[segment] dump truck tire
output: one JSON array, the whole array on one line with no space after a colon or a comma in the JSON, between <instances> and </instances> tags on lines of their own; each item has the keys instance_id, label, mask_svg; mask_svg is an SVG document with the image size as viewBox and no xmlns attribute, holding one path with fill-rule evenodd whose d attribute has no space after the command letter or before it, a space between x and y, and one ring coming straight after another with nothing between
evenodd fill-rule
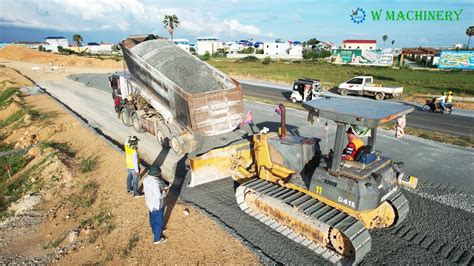
<instances>
[{"instance_id":1,"label":"dump truck tire","mask_svg":"<svg viewBox=\"0 0 474 266\"><path fill-rule=\"evenodd\" d=\"M137 133L141 133L144 132L144 131L141 126L141 120L137 112L134 112L131 117L131 123L134 129Z\"/></svg>"},{"instance_id":2,"label":"dump truck tire","mask_svg":"<svg viewBox=\"0 0 474 266\"><path fill-rule=\"evenodd\" d=\"M126 127L130 127L132 125L131 122L130 115L129 111L125 108L123 108L120 113L120 119L122 122Z\"/></svg>"},{"instance_id":3,"label":"dump truck tire","mask_svg":"<svg viewBox=\"0 0 474 266\"><path fill-rule=\"evenodd\" d=\"M168 149L170 148L169 139L164 133L161 129L158 129L156 133L156 136L159 143L164 149Z\"/></svg>"},{"instance_id":4,"label":"dump truck tire","mask_svg":"<svg viewBox=\"0 0 474 266\"><path fill-rule=\"evenodd\" d=\"M179 155L182 155L182 146L183 144L180 138L176 136L173 136L171 139L171 147L174 152Z\"/></svg>"}]
</instances>

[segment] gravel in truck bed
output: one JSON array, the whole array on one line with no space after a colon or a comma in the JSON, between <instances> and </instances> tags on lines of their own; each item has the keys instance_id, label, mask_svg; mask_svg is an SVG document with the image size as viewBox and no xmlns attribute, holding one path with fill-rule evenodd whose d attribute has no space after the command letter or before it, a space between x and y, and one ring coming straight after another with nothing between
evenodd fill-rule
<instances>
[{"instance_id":1,"label":"gravel in truck bed","mask_svg":"<svg viewBox=\"0 0 474 266\"><path fill-rule=\"evenodd\" d=\"M130 49L131 51L141 57L149 64L177 85L186 91L193 94L197 93L215 91L225 89L221 79L215 76L213 70L209 68L206 64L187 52L178 47L168 40L158 39L160 40L151 40L140 43Z\"/></svg>"}]
</instances>

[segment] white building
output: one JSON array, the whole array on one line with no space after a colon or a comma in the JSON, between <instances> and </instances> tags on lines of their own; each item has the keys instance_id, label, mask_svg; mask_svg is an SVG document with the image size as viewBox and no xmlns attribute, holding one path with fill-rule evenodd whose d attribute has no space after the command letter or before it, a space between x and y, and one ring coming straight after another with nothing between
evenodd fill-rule
<instances>
[{"instance_id":1,"label":"white building","mask_svg":"<svg viewBox=\"0 0 474 266\"><path fill-rule=\"evenodd\" d=\"M58 46L60 46L66 49L69 47L69 44L67 39L63 37L47 37L44 42L48 44L44 46L46 50L50 50L53 52L58 52Z\"/></svg>"},{"instance_id":2,"label":"white building","mask_svg":"<svg viewBox=\"0 0 474 266\"><path fill-rule=\"evenodd\" d=\"M113 44L111 43L98 43L92 42L87 44L87 51L92 54L111 53L112 53L112 48Z\"/></svg>"},{"instance_id":3,"label":"white building","mask_svg":"<svg viewBox=\"0 0 474 266\"><path fill-rule=\"evenodd\" d=\"M188 39L173 39L173 42L180 48L188 52L190 52L190 43Z\"/></svg>"},{"instance_id":4,"label":"white building","mask_svg":"<svg viewBox=\"0 0 474 266\"><path fill-rule=\"evenodd\" d=\"M343 40L342 47L344 49L351 49L370 50L375 50L376 48L376 40Z\"/></svg>"},{"instance_id":5,"label":"white building","mask_svg":"<svg viewBox=\"0 0 474 266\"><path fill-rule=\"evenodd\" d=\"M287 42L267 42L263 43L264 55L267 56L274 58L280 58L285 59L283 58L294 59L300 59L302 58L302 54L303 48L301 44L294 45Z\"/></svg>"},{"instance_id":6,"label":"white building","mask_svg":"<svg viewBox=\"0 0 474 266\"><path fill-rule=\"evenodd\" d=\"M225 53L226 51L229 54L236 54L243 49L244 49L244 46L237 43L238 42L232 41L234 42L228 42L224 44Z\"/></svg>"},{"instance_id":7,"label":"white building","mask_svg":"<svg viewBox=\"0 0 474 266\"><path fill-rule=\"evenodd\" d=\"M197 45L197 54L200 55L204 55L206 51L210 53L211 54L216 53L218 49L223 48L223 46L218 37L198 37L196 47Z\"/></svg>"}]
</instances>

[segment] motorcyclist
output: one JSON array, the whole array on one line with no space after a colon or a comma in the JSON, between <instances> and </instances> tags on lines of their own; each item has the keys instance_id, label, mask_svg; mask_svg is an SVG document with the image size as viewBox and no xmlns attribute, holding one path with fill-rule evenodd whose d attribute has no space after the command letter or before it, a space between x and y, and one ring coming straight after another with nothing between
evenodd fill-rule
<instances>
[{"instance_id":1,"label":"motorcyclist","mask_svg":"<svg viewBox=\"0 0 474 266\"><path fill-rule=\"evenodd\" d=\"M446 105L448 108L452 107L453 103L453 93L454 92L450 91L449 90L448 95L446 98Z\"/></svg>"},{"instance_id":2,"label":"motorcyclist","mask_svg":"<svg viewBox=\"0 0 474 266\"><path fill-rule=\"evenodd\" d=\"M446 109L446 103L447 93L445 92L443 92L441 97L437 98L436 100L439 104L439 105L443 110Z\"/></svg>"}]
</instances>

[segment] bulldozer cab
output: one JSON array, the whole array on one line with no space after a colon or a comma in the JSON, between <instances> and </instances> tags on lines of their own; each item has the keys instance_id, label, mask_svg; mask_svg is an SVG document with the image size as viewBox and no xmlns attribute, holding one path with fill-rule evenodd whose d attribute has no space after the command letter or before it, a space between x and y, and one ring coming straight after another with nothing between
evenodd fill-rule
<instances>
[{"instance_id":1,"label":"bulldozer cab","mask_svg":"<svg viewBox=\"0 0 474 266\"><path fill-rule=\"evenodd\" d=\"M333 120L337 126L334 145L333 152L329 157L329 173L338 177L341 173L347 176L357 179L363 179L375 171L373 169L380 169L390 164L390 159L380 156L380 153L375 152L377 129L379 125L389 122L414 111L413 107L398 103L379 102L370 100L338 97L326 97L306 102L302 106L308 110L308 120L313 121L315 117ZM345 141L345 134L347 126L356 126L368 128L370 132L364 153L373 154L370 163L364 162L358 162L361 160L347 161L343 161L341 166L341 159ZM356 157L361 155L359 153Z\"/></svg>"}]
</instances>

